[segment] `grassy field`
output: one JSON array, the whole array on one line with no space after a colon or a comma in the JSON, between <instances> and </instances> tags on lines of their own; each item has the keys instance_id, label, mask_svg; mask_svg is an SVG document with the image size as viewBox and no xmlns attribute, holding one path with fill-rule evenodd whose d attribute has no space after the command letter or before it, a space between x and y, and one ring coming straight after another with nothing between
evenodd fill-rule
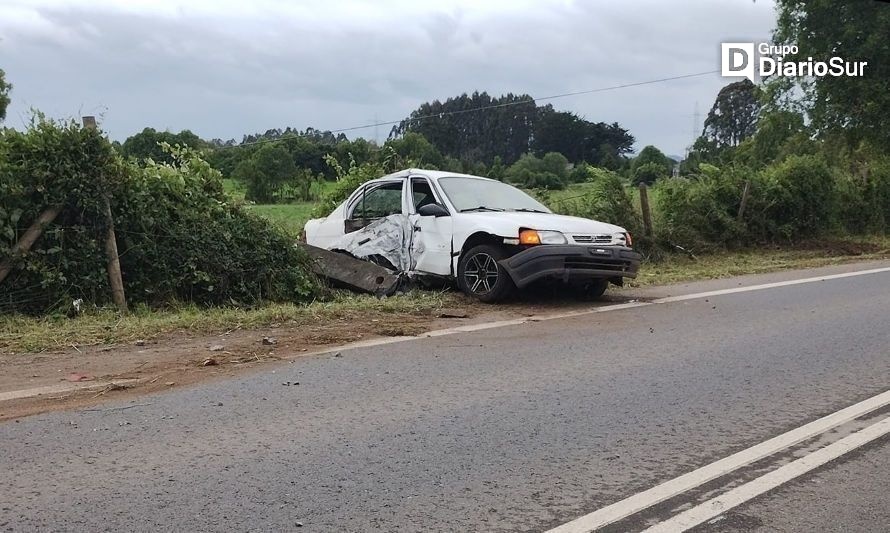
<instances>
[{"instance_id":1,"label":"grassy field","mask_svg":"<svg viewBox=\"0 0 890 533\"><path fill-rule=\"evenodd\" d=\"M246 208L267 219L273 224L283 229L293 235L299 235L315 204L311 201L307 202L283 203L277 204L259 204L247 203ZM233 199L241 201L245 201L245 187L239 181L232 179L223 179L223 186L225 193ZM316 198L320 197L333 187L334 182L315 182L310 191Z\"/></svg>"},{"instance_id":2,"label":"grassy field","mask_svg":"<svg viewBox=\"0 0 890 533\"><path fill-rule=\"evenodd\" d=\"M310 218L309 215L315 204L308 202L301 202L292 204L265 204L253 205L246 207L251 211L267 219L273 224L283 229L293 235L297 235L301 232L306 221Z\"/></svg>"}]
</instances>

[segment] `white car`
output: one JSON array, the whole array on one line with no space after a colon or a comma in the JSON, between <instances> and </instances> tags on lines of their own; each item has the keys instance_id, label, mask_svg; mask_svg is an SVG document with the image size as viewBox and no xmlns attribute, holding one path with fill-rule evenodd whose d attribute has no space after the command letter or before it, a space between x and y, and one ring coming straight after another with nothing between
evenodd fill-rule
<instances>
[{"instance_id":1,"label":"white car","mask_svg":"<svg viewBox=\"0 0 890 533\"><path fill-rule=\"evenodd\" d=\"M501 300L515 290L542 279L556 279L577 285L593 297L601 296L610 281L620 285L624 277L636 277L642 255L632 250L631 236L624 228L599 221L555 214L528 194L508 184L487 178L449 172L407 169L365 183L327 217L308 221L305 227L306 243L330 250L343 251L362 258L383 260L383 264L412 275L433 275L453 279L465 293L485 302Z\"/></svg>"}]
</instances>

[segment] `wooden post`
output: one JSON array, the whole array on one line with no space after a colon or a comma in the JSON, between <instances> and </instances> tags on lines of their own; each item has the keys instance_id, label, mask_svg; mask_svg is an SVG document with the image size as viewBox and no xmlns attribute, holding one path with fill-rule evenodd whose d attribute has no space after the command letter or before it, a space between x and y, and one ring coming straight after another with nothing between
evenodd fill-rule
<instances>
[{"instance_id":1,"label":"wooden post","mask_svg":"<svg viewBox=\"0 0 890 533\"><path fill-rule=\"evenodd\" d=\"M644 228L644 232L647 237L652 237L652 226L650 206L648 196L648 186L644 183L640 183L639 185L641 212L642 210L642 217Z\"/></svg>"},{"instance_id":2,"label":"wooden post","mask_svg":"<svg viewBox=\"0 0 890 533\"><path fill-rule=\"evenodd\" d=\"M110 205L110 201L108 195L103 193L102 202L103 212L107 228L105 243L105 250L107 258L107 271L112 292L113 301L121 313L126 313L128 311L120 266L118 248L117 248L113 217ZM97 124L94 116L84 116L82 119L83 127L89 129L96 129Z\"/></svg>"},{"instance_id":3,"label":"wooden post","mask_svg":"<svg viewBox=\"0 0 890 533\"><path fill-rule=\"evenodd\" d=\"M43 211L15 245L11 250L9 256L0 261L0 282L2 282L12 270L14 261L20 256L28 252L33 244L41 235L45 227L54 221L61 210L61 206L53 206Z\"/></svg>"},{"instance_id":4,"label":"wooden post","mask_svg":"<svg viewBox=\"0 0 890 533\"><path fill-rule=\"evenodd\" d=\"M105 247L107 258L107 269L112 292L113 301L118 308L120 312L125 313L128 311L120 267L119 257L114 226L113 218L110 206L110 202L107 196L103 196L104 212L107 228Z\"/></svg>"},{"instance_id":5,"label":"wooden post","mask_svg":"<svg viewBox=\"0 0 890 533\"><path fill-rule=\"evenodd\" d=\"M746 180L744 186L743 190L740 204L737 217L737 222L742 222L748 199L749 195L750 184L750 180Z\"/></svg>"}]
</instances>

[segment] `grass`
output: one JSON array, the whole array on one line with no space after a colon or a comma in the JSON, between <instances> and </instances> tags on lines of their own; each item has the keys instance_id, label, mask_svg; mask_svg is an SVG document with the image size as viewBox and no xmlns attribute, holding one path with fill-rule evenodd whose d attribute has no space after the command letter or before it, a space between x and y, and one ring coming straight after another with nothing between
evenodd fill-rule
<instances>
[{"instance_id":1,"label":"grass","mask_svg":"<svg viewBox=\"0 0 890 533\"><path fill-rule=\"evenodd\" d=\"M275 225L283 229L294 236L302 232L305 221L309 220L311 211L314 207L314 203L310 202L300 202L302 203L284 204L260 204L247 206L247 209L265 218Z\"/></svg>"},{"instance_id":2,"label":"grass","mask_svg":"<svg viewBox=\"0 0 890 533\"><path fill-rule=\"evenodd\" d=\"M17 315L0 315L0 353L35 352L79 346L130 343L138 339L149 339L172 332L186 331L192 334L216 334L237 329L253 329L278 324L297 327L329 322L342 318L357 320L367 316L392 315L392 322L400 322L400 317L427 316L434 310L453 305L458 297L454 294L425 291L413 291L406 294L383 299L363 295L339 294L330 301L301 305L285 303L276 303L253 309L231 308L202 308L191 305L162 310L139 308L123 317L111 309L95 309L73 318L62 316L32 317Z\"/></svg>"},{"instance_id":3,"label":"grass","mask_svg":"<svg viewBox=\"0 0 890 533\"><path fill-rule=\"evenodd\" d=\"M31 352L85 345L126 343L184 330L190 334L214 334L236 329L249 329L281 324L290 327L310 327L342 318L358 323L382 315L388 315L393 324L405 323L410 317L427 316L435 309L464 306L468 303L459 295L452 293L414 291L407 294L380 300L371 296L340 293L330 301L302 305L290 304L271 304L255 309L225 308L201 308L191 305L162 310L139 308L123 318L112 310L94 310L77 317L53 316L48 317L0 316L0 352ZM809 268L852 262L890 258L890 237L877 237L858 241L830 241L810 243L808 247L763 249L714 253L694 259L673 254L663 261L644 265L638 278L629 284L631 288L803 268Z\"/></svg>"},{"instance_id":4,"label":"grass","mask_svg":"<svg viewBox=\"0 0 890 533\"><path fill-rule=\"evenodd\" d=\"M865 238L855 241L815 241L798 247L753 249L740 251L722 251L700 256L694 259L684 255L672 255L660 262L644 264L638 277L627 286L634 287L671 284L699 280L714 279L795 269L814 268L838 264L890 258L890 236Z\"/></svg>"},{"instance_id":5,"label":"grass","mask_svg":"<svg viewBox=\"0 0 890 533\"><path fill-rule=\"evenodd\" d=\"M273 224L293 235L299 235L302 231L306 221L310 218L310 214L315 205L314 201L271 204L259 204L247 203L245 208L270 221ZM224 192L230 197L239 201L245 201L246 188L243 183L234 179L228 178L222 180ZM316 198L320 198L334 186L335 182L326 181L314 182L309 193Z\"/></svg>"}]
</instances>

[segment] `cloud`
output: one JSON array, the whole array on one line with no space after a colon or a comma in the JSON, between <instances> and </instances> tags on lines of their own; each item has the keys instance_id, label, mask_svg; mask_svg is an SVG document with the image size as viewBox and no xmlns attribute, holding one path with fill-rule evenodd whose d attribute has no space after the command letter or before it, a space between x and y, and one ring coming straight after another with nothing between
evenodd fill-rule
<instances>
[{"instance_id":1,"label":"cloud","mask_svg":"<svg viewBox=\"0 0 890 533\"><path fill-rule=\"evenodd\" d=\"M31 106L55 116L101 113L105 130L120 140L147 126L178 131L187 127L204 137L237 138L246 133L287 126L333 129L402 118L424 101L480 90L495 94L510 92L543 96L718 69L720 41L767 39L774 20L770 2L689 0L681 2L492 1L449 0L431 4L416 1L360 2L355 0L299 2L272 1L29 0L9 0L0 7L0 64L15 87L7 125L18 126ZM554 100L554 107L575 111L591 120L622 123L637 137L639 145L655 144L672 153L682 152L693 136L692 112L697 101L704 115L725 80L714 76Z\"/></svg>"}]
</instances>

